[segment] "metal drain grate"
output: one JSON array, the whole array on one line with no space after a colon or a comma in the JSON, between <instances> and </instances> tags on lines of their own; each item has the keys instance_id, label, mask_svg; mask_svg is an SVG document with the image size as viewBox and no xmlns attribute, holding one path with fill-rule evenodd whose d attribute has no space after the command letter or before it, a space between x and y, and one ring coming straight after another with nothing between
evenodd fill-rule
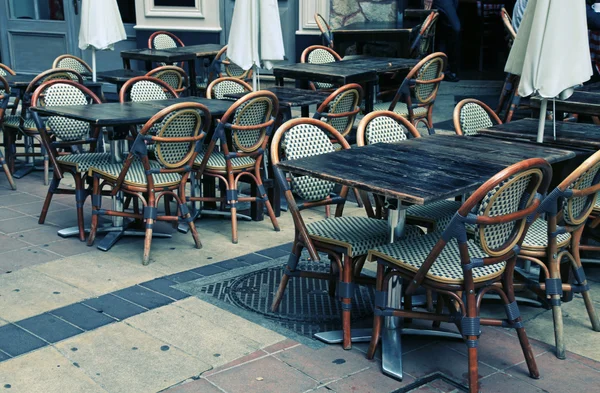
<instances>
[{"instance_id":1,"label":"metal drain grate","mask_svg":"<svg viewBox=\"0 0 600 393\"><path fill-rule=\"evenodd\" d=\"M240 269L240 275L228 277L221 281L211 283L199 288L199 294L213 297L228 304L238 307L293 331L301 335L312 338L314 333L331 330L341 329L341 309L339 301L334 297L330 297L328 293L328 283L324 280L305 278L292 278L289 282L278 312L271 312L270 308L282 276L287 258L282 258L280 263L274 266L250 272ZM363 321L367 327L372 322L374 293L373 288L365 286L357 286L352 306L352 314L353 326L358 327ZM301 270L322 271L329 268L326 263L313 263L304 260L300 265Z\"/></svg>"}]
</instances>

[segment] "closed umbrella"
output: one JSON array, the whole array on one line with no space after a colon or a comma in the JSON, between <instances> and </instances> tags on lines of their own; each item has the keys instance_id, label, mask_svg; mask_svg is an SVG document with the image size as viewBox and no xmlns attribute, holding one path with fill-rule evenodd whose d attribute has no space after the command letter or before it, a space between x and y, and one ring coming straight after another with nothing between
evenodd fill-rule
<instances>
[{"instance_id":1,"label":"closed umbrella","mask_svg":"<svg viewBox=\"0 0 600 393\"><path fill-rule=\"evenodd\" d=\"M113 50L113 44L126 39L126 35L119 10L116 0L83 0L81 12L81 22L79 36L79 48L83 50L92 49L92 59L93 81L96 82L96 50Z\"/></svg>"},{"instance_id":2,"label":"closed umbrella","mask_svg":"<svg viewBox=\"0 0 600 393\"><path fill-rule=\"evenodd\" d=\"M590 79L592 72L589 48L585 4L585 0L529 0L516 38L510 52L505 69L506 72L521 76L518 91L521 96L539 95L542 99L538 131L537 142L542 142L548 98L559 97L566 100L573 92L573 88Z\"/></svg>"},{"instance_id":3,"label":"closed umbrella","mask_svg":"<svg viewBox=\"0 0 600 393\"><path fill-rule=\"evenodd\" d=\"M228 41L227 57L233 62L245 70L253 69L253 89L256 90L257 84L257 69L261 67L268 69L272 69L272 61L283 60L285 55L277 0L244 0L236 2L231 24L231 29Z\"/></svg>"}]
</instances>

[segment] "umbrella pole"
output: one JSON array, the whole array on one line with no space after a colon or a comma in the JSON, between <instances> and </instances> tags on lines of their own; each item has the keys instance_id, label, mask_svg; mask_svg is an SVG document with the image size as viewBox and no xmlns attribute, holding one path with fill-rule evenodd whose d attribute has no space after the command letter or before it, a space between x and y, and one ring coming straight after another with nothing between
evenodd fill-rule
<instances>
[{"instance_id":1,"label":"umbrella pole","mask_svg":"<svg viewBox=\"0 0 600 393\"><path fill-rule=\"evenodd\" d=\"M543 98L541 102L538 127L537 140L538 143L543 143L544 133L546 115L547 107L547 99Z\"/></svg>"},{"instance_id":2,"label":"umbrella pole","mask_svg":"<svg viewBox=\"0 0 600 393\"><path fill-rule=\"evenodd\" d=\"M257 80L258 78L257 73L257 69L256 64L253 64L252 69L252 85L253 91L257 91Z\"/></svg>"},{"instance_id":3,"label":"umbrella pole","mask_svg":"<svg viewBox=\"0 0 600 393\"><path fill-rule=\"evenodd\" d=\"M92 78L93 82L96 82L96 51L95 47L92 47L92 71L93 73Z\"/></svg>"}]
</instances>

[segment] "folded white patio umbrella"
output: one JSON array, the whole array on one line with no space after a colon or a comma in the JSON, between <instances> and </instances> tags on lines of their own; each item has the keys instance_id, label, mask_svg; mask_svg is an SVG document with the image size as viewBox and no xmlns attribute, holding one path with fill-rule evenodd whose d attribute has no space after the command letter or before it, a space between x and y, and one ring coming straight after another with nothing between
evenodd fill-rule
<instances>
[{"instance_id":1,"label":"folded white patio umbrella","mask_svg":"<svg viewBox=\"0 0 600 393\"><path fill-rule=\"evenodd\" d=\"M547 99L558 97L566 100L573 92L573 88L590 79L592 72L588 38L585 4L585 0L529 0L516 38L508 58L505 71L520 76L519 95L524 96L537 95L542 98L538 131L537 142L542 142L547 104Z\"/></svg>"},{"instance_id":2,"label":"folded white patio umbrella","mask_svg":"<svg viewBox=\"0 0 600 393\"><path fill-rule=\"evenodd\" d=\"M79 48L83 50L92 49L92 59L93 81L96 82L96 50L113 50L113 44L126 39L126 35L119 10L116 0L83 0L81 11L81 22L79 34Z\"/></svg>"},{"instance_id":3,"label":"folded white patio umbrella","mask_svg":"<svg viewBox=\"0 0 600 393\"><path fill-rule=\"evenodd\" d=\"M231 29L228 41L227 57L244 70L253 69L253 90L257 89L257 69L261 67L268 69L272 69L272 61L284 60L284 48L277 0L241 0L236 2L231 24Z\"/></svg>"}]
</instances>

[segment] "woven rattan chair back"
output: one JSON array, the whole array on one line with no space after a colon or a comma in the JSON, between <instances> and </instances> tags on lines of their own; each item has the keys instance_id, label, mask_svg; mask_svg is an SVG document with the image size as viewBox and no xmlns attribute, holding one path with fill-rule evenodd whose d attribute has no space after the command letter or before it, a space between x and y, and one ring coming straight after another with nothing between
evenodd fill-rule
<instances>
[{"instance_id":1,"label":"woven rattan chair back","mask_svg":"<svg viewBox=\"0 0 600 393\"><path fill-rule=\"evenodd\" d=\"M336 89L317 109L314 118L319 119L329 124L345 137L352 128L355 119L360 110L359 105L362 99L363 93L361 86L357 84L349 84Z\"/></svg>"},{"instance_id":2,"label":"woven rattan chair back","mask_svg":"<svg viewBox=\"0 0 600 393\"><path fill-rule=\"evenodd\" d=\"M15 75L16 75L16 72L9 67L1 63L0 64L0 76Z\"/></svg>"},{"instance_id":3,"label":"woven rattan chair back","mask_svg":"<svg viewBox=\"0 0 600 393\"><path fill-rule=\"evenodd\" d=\"M396 113L389 111L376 111L365 115L358 125L356 136L356 142L358 146L364 146L377 143L390 143L399 142L411 138L419 138L421 136L417 129L404 117Z\"/></svg>"},{"instance_id":4,"label":"woven rattan chair back","mask_svg":"<svg viewBox=\"0 0 600 393\"><path fill-rule=\"evenodd\" d=\"M492 125L502 124L502 122L494 111L484 103L478 100L472 99L464 99L456 105L453 115L453 119L455 131L458 135L476 135L479 130L494 126Z\"/></svg>"},{"instance_id":5,"label":"woven rattan chair back","mask_svg":"<svg viewBox=\"0 0 600 393\"><path fill-rule=\"evenodd\" d=\"M330 25L328 23L322 15L318 13L315 13L314 16L315 21L321 33L322 40L324 45L328 47L333 48L333 37Z\"/></svg>"},{"instance_id":6,"label":"woven rattan chair back","mask_svg":"<svg viewBox=\"0 0 600 393\"><path fill-rule=\"evenodd\" d=\"M145 75L150 77L154 77L163 81L173 88L178 95L184 95L189 85L189 79L187 74L184 69L176 66L161 66L150 71Z\"/></svg>"},{"instance_id":7,"label":"woven rattan chair back","mask_svg":"<svg viewBox=\"0 0 600 393\"><path fill-rule=\"evenodd\" d=\"M427 104L433 101L437 95L437 92L440 84L443 78L443 73L446 67L447 59L446 55L440 52L436 52L426 57L413 68L407 76L405 80L414 80L414 86L413 93L417 104Z\"/></svg>"},{"instance_id":8,"label":"woven rattan chair back","mask_svg":"<svg viewBox=\"0 0 600 393\"><path fill-rule=\"evenodd\" d=\"M60 56L55 59L52 65L52 68L61 68L74 70L81 74L92 74L92 68L82 59L72 55L65 54Z\"/></svg>"},{"instance_id":9,"label":"woven rattan chair back","mask_svg":"<svg viewBox=\"0 0 600 393\"><path fill-rule=\"evenodd\" d=\"M165 31L157 31L150 35L148 42L148 48L153 49L168 49L180 47L184 47L185 46L181 39L178 38L175 34ZM168 64L160 62L158 66L164 66ZM182 68L184 67L184 62L182 62L178 65Z\"/></svg>"},{"instance_id":10,"label":"woven rattan chair back","mask_svg":"<svg viewBox=\"0 0 600 393\"><path fill-rule=\"evenodd\" d=\"M252 74L252 70L245 70L236 64L231 62L231 61L226 55L228 46L224 46L217 54L213 60L214 64L219 70L218 74L212 77L227 77L236 78L244 80L251 78ZM224 70L225 75L222 74Z\"/></svg>"},{"instance_id":11,"label":"woven rattan chair back","mask_svg":"<svg viewBox=\"0 0 600 393\"><path fill-rule=\"evenodd\" d=\"M341 57L332 49L326 46L318 45L308 46L302 53L301 56L301 63L319 64L323 64L332 63L337 61L341 61ZM309 82L310 87L314 90L321 89L330 89L335 88L333 84L322 82Z\"/></svg>"},{"instance_id":12,"label":"woven rattan chair back","mask_svg":"<svg viewBox=\"0 0 600 393\"><path fill-rule=\"evenodd\" d=\"M235 100L234 98L230 98L226 97L227 94L231 94L252 92L252 88L249 84L242 80L234 77L223 77L213 80L208 86L206 92L206 97L212 99L218 99Z\"/></svg>"},{"instance_id":13,"label":"woven rattan chair back","mask_svg":"<svg viewBox=\"0 0 600 393\"><path fill-rule=\"evenodd\" d=\"M176 98L179 96L176 92L169 84L164 81L154 77L144 76L129 79L121 89L119 97L121 103L130 101L137 102L156 100L162 100Z\"/></svg>"},{"instance_id":14,"label":"woven rattan chair back","mask_svg":"<svg viewBox=\"0 0 600 393\"><path fill-rule=\"evenodd\" d=\"M436 26L439 15L439 12L431 12L427 17L423 23L417 37L413 43L411 49L412 57L419 59L423 58L430 53L433 48L434 38L435 38Z\"/></svg>"},{"instance_id":15,"label":"woven rattan chair back","mask_svg":"<svg viewBox=\"0 0 600 393\"><path fill-rule=\"evenodd\" d=\"M272 117L276 115L278 110L278 101L276 96L272 93L268 91L259 91L250 93L236 101L222 117L220 123L230 129L233 146L235 150L250 154L258 154L260 149L265 149L269 138L268 132L271 128L273 123Z\"/></svg>"}]
</instances>

